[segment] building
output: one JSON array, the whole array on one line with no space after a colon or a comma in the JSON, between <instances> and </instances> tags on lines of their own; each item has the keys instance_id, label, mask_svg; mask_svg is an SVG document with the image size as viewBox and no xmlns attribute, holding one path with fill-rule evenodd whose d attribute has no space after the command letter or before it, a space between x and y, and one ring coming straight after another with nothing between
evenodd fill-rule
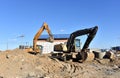
<instances>
[{"instance_id":1,"label":"building","mask_svg":"<svg viewBox=\"0 0 120 78\"><path fill-rule=\"evenodd\" d=\"M49 37L49 35L41 35L38 40L37 43L38 46L39 44L42 48L42 53L44 54L49 53L54 51L54 45L64 43L62 44L66 43L70 35L71 34L53 34L54 38L54 42L48 42L47 40Z\"/></svg>"},{"instance_id":2,"label":"building","mask_svg":"<svg viewBox=\"0 0 120 78\"><path fill-rule=\"evenodd\" d=\"M120 46L114 46L116 47L111 47L112 50L120 51Z\"/></svg>"}]
</instances>

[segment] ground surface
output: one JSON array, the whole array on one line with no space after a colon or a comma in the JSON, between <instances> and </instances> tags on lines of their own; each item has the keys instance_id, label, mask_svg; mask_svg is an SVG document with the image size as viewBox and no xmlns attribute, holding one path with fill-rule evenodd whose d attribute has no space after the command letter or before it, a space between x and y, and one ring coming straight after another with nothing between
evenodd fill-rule
<instances>
[{"instance_id":1,"label":"ground surface","mask_svg":"<svg viewBox=\"0 0 120 78\"><path fill-rule=\"evenodd\" d=\"M56 59L52 59L47 56L49 55L34 55L27 53L22 50L15 49L15 50L10 51L0 52L0 78L119 78L120 76L120 60L118 59L114 60L116 61L110 62L110 60L109 59L97 60L96 60L89 62L82 63L74 62L63 62Z\"/></svg>"}]
</instances>

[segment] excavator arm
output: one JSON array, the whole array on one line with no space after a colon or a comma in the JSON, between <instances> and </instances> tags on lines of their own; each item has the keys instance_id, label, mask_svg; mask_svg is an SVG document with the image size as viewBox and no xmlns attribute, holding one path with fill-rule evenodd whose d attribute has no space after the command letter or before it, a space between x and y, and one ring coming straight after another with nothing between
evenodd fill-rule
<instances>
[{"instance_id":1,"label":"excavator arm","mask_svg":"<svg viewBox=\"0 0 120 78\"><path fill-rule=\"evenodd\" d=\"M82 52L86 50L89 46L90 43L93 39L96 34L97 30L98 30L98 26L97 26L90 28L76 31L71 34L68 40L67 45L68 52L71 52L73 47L74 41L76 37L84 35L88 35L87 39L81 51Z\"/></svg>"},{"instance_id":2,"label":"excavator arm","mask_svg":"<svg viewBox=\"0 0 120 78\"><path fill-rule=\"evenodd\" d=\"M33 42L33 51L38 52L37 47L37 41L40 36L44 30L46 30L50 37L49 38L49 42L53 42L54 40L54 38L47 24L45 23L43 23L42 27L41 27L34 37Z\"/></svg>"}]
</instances>

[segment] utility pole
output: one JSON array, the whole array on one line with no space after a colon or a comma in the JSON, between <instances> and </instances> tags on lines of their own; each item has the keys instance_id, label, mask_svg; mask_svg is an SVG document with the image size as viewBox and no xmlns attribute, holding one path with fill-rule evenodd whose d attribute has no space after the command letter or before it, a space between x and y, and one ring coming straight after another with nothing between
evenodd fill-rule
<instances>
[{"instance_id":1,"label":"utility pole","mask_svg":"<svg viewBox=\"0 0 120 78\"><path fill-rule=\"evenodd\" d=\"M22 35L17 37L17 38L21 38L22 39L21 42L21 46L23 43L23 38L26 36Z\"/></svg>"},{"instance_id":2,"label":"utility pole","mask_svg":"<svg viewBox=\"0 0 120 78\"><path fill-rule=\"evenodd\" d=\"M20 41L19 48L21 45L21 48L24 48L23 39L25 36L23 35L19 35L21 36L17 36L17 38L21 38L21 43Z\"/></svg>"}]
</instances>

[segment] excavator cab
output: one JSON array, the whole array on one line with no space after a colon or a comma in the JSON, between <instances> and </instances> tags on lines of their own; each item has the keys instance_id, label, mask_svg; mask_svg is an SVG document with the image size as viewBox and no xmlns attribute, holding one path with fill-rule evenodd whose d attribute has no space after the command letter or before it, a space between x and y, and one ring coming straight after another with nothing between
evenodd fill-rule
<instances>
[{"instance_id":1,"label":"excavator cab","mask_svg":"<svg viewBox=\"0 0 120 78\"><path fill-rule=\"evenodd\" d=\"M36 48L36 52L38 52L42 54L43 48L43 46L41 45L36 45L37 49Z\"/></svg>"},{"instance_id":2,"label":"excavator cab","mask_svg":"<svg viewBox=\"0 0 120 78\"><path fill-rule=\"evenodd\" d=\"M68 50L67 47L67 43L65 42L64 44L60 43L62 44L58 44L54 45L54 51L62 52L66 52L66 54ZM73 48L72 46L71 52L80 52L81 50L81 48L80 39L75 39L74 41Z\"/></svg>"},{"instance_id":3,"label":"excavator cab","mask_svg":"<svg viewBox=\"0 0 120 78\"><path fill-rule=\"evenodd\" d=\"M80 39L75 39L73 45L72 49L71 47L71 52L80 52L81 50L81 48Z\"/></svg>"}]
</instances>

